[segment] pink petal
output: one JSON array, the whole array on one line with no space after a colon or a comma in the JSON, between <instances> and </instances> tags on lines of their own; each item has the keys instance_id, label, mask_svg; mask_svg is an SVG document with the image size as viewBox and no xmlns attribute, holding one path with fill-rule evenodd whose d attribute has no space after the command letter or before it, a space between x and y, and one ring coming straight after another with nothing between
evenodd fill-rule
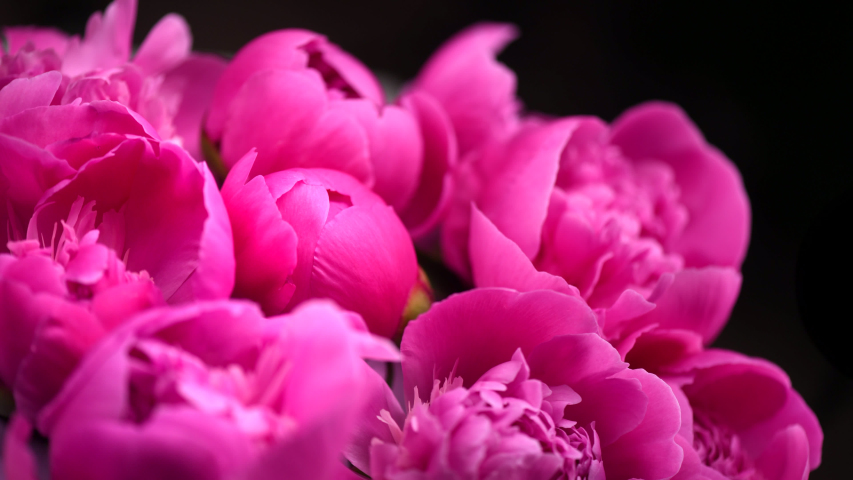
<instances>
[{"instance_id":1,"label":"pink petal","mask_svg":"<svg viewBox=\"0 0 853 480\"><path fill-rule=\"evenodd\" d=\"M221 139L232 103L245 83L255 74L267 70L296 70L305 68L308 63L308 53L300 47L324 38L320 35L305 30L289 29L271 32L256 38L243 47L230 62L217 85L211 102L210 111L206 121L205 131L215 142Z\"/></svg>"},{"instance_id":2,"label":"pink petal","mask_svg":"<svg viewBox=\"0 0 853 480\"><path fill-rule=\"evenodd\" d=\"M85 36L82 41L71 41L63 58L63 72L72 77L77 76L96 69L106 69L118 66L126 62L129 58L131 47L131 42L136 16L136 0L116 0L106 8L103 15L99 12L94 13L87 23Z\"/></svg>"},{"instance_id":3,"label":"pink petal","mask_svg":"<svg viewBox=\"0 0 853 480\"><path fill-rule=\"evenodd\" d=\"M667 365L674 363L681 359L702 351L702 337L689 330L668 329L660 328L645 332L640 335L625 356L625 361L631 364L632 368L642 368L654 372L658 372Z\"/></svg>"},{"instance_id":4,"label":"pink petal","mask_svg":"<svg viewBox=\"0 0 853 480\"><path fill-rule=\"evenodd\" d=\"M233 101L223 135L221 150L226 165L231 166L249 149L257 148L259 154L252 173L266 174L292 167L317 167L330 168L349 173L364 182L372 182L372 168L369 162L369 145L367 135L352 116L343 109L331 108L327 101L326 90L321 78L311 72L279 71L260 72L249 79Z\"/></svg>"},{"instance_id":5,"label":"pink petal","mask_svg":"<svg viewBox=\"0 0 853 480\"><path fill-rule=\"evenodd\" d=\"M678 106L660 102L652 102L630 109L612 124L611 143L620 147L624 155L637 161L653 159L665 162L673 168L681 193L681 200L688 210L690 219L682 235L670 249L683 255L687 266L700 267L711 265L739 267L746 253L750 232L750 206L737 168L720 152L706 143L700 132Z\"/></svg>"},{"instance_id":6,"label":"pink petal","mask_svg":"<svg viewBox=\"0 0 853 480\"><path fill-rule=\"evenodd\" d=\"M760 452L769 450L768 446L773 442L777 433L796 424L802 428L808 442L809 460L809 470L814 470L820 465L824 435L816 416L797 392L792 389L788 391L786 404L769 419L754 426L738 434L743 443L745 449L757 457Z\"/></svg>"},{"instance_id":7,"label":"pink petal","mask_svg":"<svg viewBox=\"0 0 853 480\"><path fill-rule=\"evenodd\" d=\"M417 77L414 89L424 91L434 97L446 110L454 126L459 143L460 154L464 154L486 141L503 135L512 123L518 107L515 98L516 79L512 71L495 60L495 56L518 35L516 28L508 24L482 23L464 30L447 42L430 58Z\"/></svg>"},{"instance_id":8,"label":"pink petal","mask_svg":"<svg viewBox=\"0 0 853 480\"><path fill-rule=\"evenodd\" d=\"M396 332L411 289L417 277L417 263L413 246L405 228L390 207L354 207L343 210L326 225L317 243L311 280L311 296L332 298L343 307L358 312L363 316L371 331L379 335L389 337Z\"/></svg>"},{"instance_id":9,"label":"pink petal","mask_svg":"<svg viewBox=\"0 0 853 480\"><path fill-rule=\"evenodd\" d=\"M2 34L6 40L9 54L14 55L29 42L32 42L35 48L39 50L53 49L58 56L62 57L66 49L69 42L69 38L65 33L53 28L44 27L22 26L16 26L12 27L3 27Z\"/></svg>"},{"instance_id":10,"label":"pink petal","mask_svg":"<svg viewBox=\"0 0 853 480\"><path fill-rule=\"evenodd\" d=\"M648 398L648 406L644 417L639 426L622 436L614 443L602 446L602 457L606 459L606 473L608 479L617 479L642 478L647 480L658 479L668 479L678 472L682 462L683 452L676 439L681 423L681 416L677 400L668 385L657 377L642 370L626 370L619 374L623 378L637 379L642 385L643 392Z\"/></svg>"},{"instance_id":11,"label":"pink petal","mask_svg":"<svg viewBox=\"0 0 853 480\"><path fill-rule=\"evenodd\" d=\"M490 218L497 228L517 244L528 258L533 259L539 251L542 229L547 213L552 190L555 182L561 154L577 122L571 120L555 122L539 127L532 127L522 130L507 143L491 153L498 158L488 159L489 154L480 162L488 164L493 173L485 184L482 192L477 201L477 205L486 216Z\"/></svg>"},{"instance_id":12,"label":"pink petal","mask_svg":"<svg viewBox=\"0 0 853 480\"><path fill-rule=\"evenodd\" d=\"M157 410L154 416L142 425L124 424L101 421L78 423L57 433L52 439L50 458L52 477L58 480L85 478L101 480L116 480L127 477L129 470L141 478L154 478L167 480L196 479L221 479L252 458L253 450L243 433L237 431L233 423L192 410L163 408Z\"/></svg>"},{"instance_id":13,"label":"pink petal","mask_svg":"<svg viewBox=\"0 0 853 480\"><path fill-rule=\"evenodd\" d=\"M284 221L262 177L256 177L245 183L256 155L250 151L234 168L226 179L222 192L229 215L234 236L234 250L236 265L236 276L234 296L255 299L268 314L279 313L284 309L293 294L294 287L288 280L297 264L297 236L292 227Z\"/></svg>"},{"instance_id":14,"label":"pink petal","mask_svg":"<svg viewBox=\"0 0 853 480\"><path fill-rule=\"evenodd\" d=\"M161 74L175 67L180 63L190 54L192 43L190 28L182 16L170 13L157 22L143 41L133 58L133 64L139 67L144 75L149 76Z\"/></svg>"},{"instance_id":15,"label":"pink petal","mask_svg":"<svg viewBox=\"0 0 853 480\"><path fill-rule=\"evenodd\" d=\"M566 418L584 424L595 422L595 428L600 436L602 445L610 444L639 425L644 416L647 400L638 381L612 377L628 367L622 362L619 353L598 335L593 334L559 336L534 348L529 357L531 376L550 385L567 385L577 392L582 399L580 403L566 407Z\"/></svg>"},{"instance_id":16,"label":"pink petal","mask_svg":"<svg viewBox=\"0 0 853 480\"><path fill-rule=\"evenodd\" d=\"M57 142L87 137L95 133L105 132L159 139L155 129L139 115L118 103L110 101L98 101L82 105L72 104L68 105L30 108L15 115L0 120L0 132L16 137L42 148Z\"/></svg>"},{"instance_id":17,"label":"pink petal","mask_svg":"<svg viewBox=\"0 0 853 480\"><path fill-rule=\"evenodd\" d=\"M370 155L375 177L374 191L398 211L408 203L414 193L421 170L423 160L422 156L423 144L415 118L406 110L393 105L379 108L368 100L354 100L348 99L334 103L339 107L351 113L365 130L369 141Z\"/></svg>"},{"instance_id":18,"label":"pink petal","mask_svg":"<svg viewBox=\"0 0 853 480\"><path fill-rule=\"evenodd\" d=\"M384 378L370 368L365 364L367 380L366 386L368 390L367 399L357 421L357 427L345 451L345 457L356 467L363 472L370 472L370 450L373 438L379 438L382 442L392 444L396 443L387 424L379 419L380 411L387 410L398 425L402 426L405 419L405 413Z\"/></svg>"},{"instance_id":19,"label":"pink petal","mask_svg":"<svg viewBox=\"0 0 853 480\"><path fill-rule=\"evenodd\" d=\"M800 425L792 425L778 433L763 454L756 460L756 469L768 480L806 480L809 475L809 454L810 446L805 432Z\"/></svg>"},{"instance_id":20,"label":"pink petal","mask_svg":"<svg viewBox=\"0 0 853 480\"><path fill-rule=\"evenodd\" d=\"M472 207L470 243L469 247L474 283L478 287L505 287L520 291L545 290L552 290L569 295L580 297L577 289L567 284L563 278L537 271L533 265L516 244L504 236L476 207Z\"/></svg>"},{"instance_id":21,"label":"pink petal","mask_svg":"<svg viewBox=\"0 0 853 480\"><path fill-rule=\"evenodd\" d=\"M182 139L182 145L190 154L194 158L200 161L204 158L201 152L201 128L204 117L209 107L216 84L226 67L226 61L218 56L203 54L191 54L181 64L165 74L160 89L161 94L165 96L172 94L178 95L181 99L177 112L172 119L175 135Z\"/></svg>"},{"instance_id":22,"label":"pink petal","mask_svg":"<svg viewBox=\"0 0 853 480\"><path fill-rule=\"evenodd\" d=\"M334 44L325 41L320 43L319 48L325 62L336 71L355 92L362 97L371 101L374 105L381 106L385 103L385 95L379 82L366 66L353 56Z\"/></svg>"},{"instance_id":23,"label":"pink petal","mask_svg":"<svg viewBox=\"0 0 853 480\"><path fill-rule=\"evenodd\" d=\"M29 448L28 442L32 432L32 426L21 416L16 414L12 416L5 435L2 452L4 477L8 480L34 480L38 479L35 458Z\"/></svg>"},{"instance_id":24,"label":"pink petal","mask_svg":"<svg viewBox=\"0 0 853 480\"><path fill-rule=\"evenodd\" d=\"M56 71L52 71L30 78L20 78L13 80L0 90L0 120L31 108L50 105L62 81L62 74Z\"/></svg>"},{"instance_id":25,"label":"pink petal","mask_svg":"<svg viewBox=\"0 0 853 480\"><path fill-rule=\"evenodd\" d=\"M597 332L597 326L594 315L581 299L549 291L538 291L523 293L497 288L482 288L458 294L435 304L425 313L409 324L404 332L401 348L407 401L412 401L413 390L416 386L421 396L429 395L434 379L444 380L457 362L456 371L469 387L484 373L494 366L509 360L518 348L528 355L537 345L559 335Z\"/></svg>"},{"instance_id":26,"label":"pink petal","mask_svg":"<svg viewBox=\"0 0 853 480\"><path fill-rule=\"evenodd\" d=\"M453 182L451 171L457 161L457 143L453 128L449 118L436 100L422 92L413 92L401 98L399 104L414 115L417 120L423 141L423 161L417 188L409 202L402 209L398 209L401 218L416 242L423 241L430 242L429 236L441 220L451 199Z\"/></svg>"}]
</instances>

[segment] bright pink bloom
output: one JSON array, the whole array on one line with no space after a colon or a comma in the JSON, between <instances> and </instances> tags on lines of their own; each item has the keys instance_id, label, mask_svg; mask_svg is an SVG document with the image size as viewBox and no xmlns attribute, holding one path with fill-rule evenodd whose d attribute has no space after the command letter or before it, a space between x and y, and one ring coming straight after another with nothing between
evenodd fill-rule
<instances>
[{"instance_id":1,"label":"bright pink bloom","mask_svg":"<svg viewBox=\"0 0 853 480\"><path fill-rule=\"evenodd\" d=\"M162 138L182 145L197 159L201 159L200 144L201 120L212 95L215 83L225 66L225 61L215 56L190 53L192 41L189 27L183 18L175 14L168 14L155 25L131 60L131 44L136 14L136 0L116 0L108 6L103 14L97 12L90 17L84 38L70 37L56 30L31 27L5 27L2 32L8 43L8 52L3 52L0 61L0 89L16 78L28 78L50 71L62 72L62 82L53 99L53 104L68 104L79 98L84 102L99 100L117 101L139 113L155 127Z\"/></svg>"},{"instance_id":2,"label":"bright pink bloom","mask_svg":"<svg viewBox=\"0 0 853 480\"><path fill-rule=\"evenodd\" d=\"M0 381L13 388L17 410L27 418L33 419L39 410L53 398L87 351L108 332L137 312L163 303L162 296L146 271L135 273L127 271L124 263L111 248L97 242L101 233L92 227L97 213L80 198L74 204L68 218L59 229L61 236L53 240L55 244L42 248L35 239L9 243L14 254L0 254L0 334Z\"/></svg>"},{"instance_id":3,"label":"bright pink bloom","mask_svg":"<svg viewBox=\"0 0 853 480\"><path fill-rule=\"evenodd\" d=\"M233 226L236 263L235 296L256 300L267 314L276 314L290 309L309 298L331 298L343 307L361 314L372 332L389 338L396 332L411 291L418 277L417 263L411 239L393 209L354 178L338 171L322 169L289 169L262 176L250 176L256 156L251 152L232 169L223 186L222 193Z\"/></svg>"},{"instance_id":4,"label":"bright pink bloom","mask_svg":"<svg viewBox=\"0 0 853 480\"><path fill-rule=\"evenodd\" d=\"M799 480L808 478L808 473L820 465L823 439L823 433L816 417L796 391L791 388L790 380L781 369L769 362L722 350L708 350L662 369L680 402L683 421L678 442L684 447L685 459L676 480L726 480L730 479L747 480Z\"/></svg>"},{"instance_id":5,"label":"bright pink bloom","mask_svg":"<svg viewBox=\"0 0 853 480\"><path fill-rule=\"evenodd\" d=\"M58 480L83 478L122 479L131 471L140 478L187 479L274 479L287 471L289 479L334 479L344 469L340 458L366 394L365 357L388 361L400 358L392 343L369 334L361 318L325 302L315 302L280 318L264 319L258 307L247 302L218 301L149 310L105 339L85 360L61 393L40 415L37 426L50 436L50 477Z\"/></svg>"},{"instance_id":6,"label":"bright pink bloom","mask_svg":"<svg viewBox=\"0 0 853 480\"><path fill-rule=\"evenodd\" d=\"M497 478L511 474L508 478L598 478L619 479L641 478L648 479L669 478L679 470L683 450L675 443L681 420L676 397L662 380L642 370L629 370L617 351L598 335L595 315L580 299L545 290L523 293L502 289L476 289L443 300L408 325L402 340L402 368L409 411L406 415L383 382L376 382L374 395L348 457L360 469L371 472L373 479L424 478Z\"/></svg>"},{"instance_id":7,"label":"bright pink bloom","mask_svg":"<svg viewBox=\"0 0 853 480\"><path fill-rule=\"evenodd\" d=\"M441 234L446 263L459 272L471 276L476 286L502 286L524 291L544 288L582 297L599 312L603 333L625 355L640 335L647 334L644 342L659 334L693 352L712 341L721 330L735 301L740 285L739 267L746 250L749 231L749 205L737 169L715 149L708 145L680 109L669 104L651 103L635 108L616 120L612 129L596 118L578 117L546 122L530 119L508 140L489 143L470 155L457 171L457 193ZM677 330L674 341L660 330ZM648 369L652 364L630 362Z\"/></svg>"},{"instance_id":8,"label":"bright pink bloom","mask_svg":"<svg viewBox=\"0 0 853 480\"><path fill-rule=\"evenodd\" d=\"M502 64L496 61L495 56L518 35L517 28L508 24L483 23L467 28L446 42L427 62L416 78L411 88L413 92L425 93L433 97L447 113L452 123L459 146L459 153L463 156L485 143L504 138L518 128L520 103L515 96L516 79L514 73Z\"/></svg>"}]
</instances>

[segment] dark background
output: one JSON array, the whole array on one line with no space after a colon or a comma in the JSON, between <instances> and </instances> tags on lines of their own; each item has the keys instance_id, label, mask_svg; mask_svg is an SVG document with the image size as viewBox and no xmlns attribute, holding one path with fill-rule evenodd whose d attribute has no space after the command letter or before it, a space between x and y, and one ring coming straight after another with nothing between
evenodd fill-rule
<instances>
[{"instance_id":1,"label":"dark background","mask_svg":"<svg viewBox=\"0 0 853 480\"><path fill-rule=\"evenodd\" d=\"M587 3L561 1L502 3L487 1L455 2L451 0L267 2L253 0L153 1L140 4L135 39L136 45L159 18L172 10L185 16L193 29L196 50L231 53L256 36L276 28L299 27L319 31L377 71L402 80L413 77L432 51L455 32L479 20L511 21L520 27L522 36L499 57L518 75L518 93L528 109L557 115L594 114L612 121L622 110L651 98L680 103L709 139L739 166L753 207L752 241L743 270L743 289L732 318L716 345L769 359L787 370L795 387L819 416L825 435L823 465L810 477L817 480L849 476L849 452L853 451L853 379L844 326L851 321L850 311L839 308L850 293L851 238L845 229L851 220L850 104L846 93L853 85L850 76L850 14L811 3L794 8L781 6L702 6L680 2L622 1ZM0 24L52 25L80 34L90 13L104 8L108 1L0 1Z\"/></svg>"}]
</instances>

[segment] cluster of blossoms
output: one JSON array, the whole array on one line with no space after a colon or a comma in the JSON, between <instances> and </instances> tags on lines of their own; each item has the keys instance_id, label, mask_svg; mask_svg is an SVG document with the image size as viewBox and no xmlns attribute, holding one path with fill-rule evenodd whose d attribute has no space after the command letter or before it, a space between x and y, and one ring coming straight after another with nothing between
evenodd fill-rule
<instances>
[{"instance_id":1,"label":"cluster of blossoms","mask_svg":"<svg viewBox=\"0 0 853 480\"><path fill-rule=\"evenodd\" d=\"M392 104L369 69L321 35L303 30L279 30L254 39L229 60L192 52L188 25L176 14L162 19L131 56L136 1L118 0L90 18L83 38L35 27L6 27L0 69L0 389L11 405L1 463L9 480L34 480L38 466L27 442L35 429L49 441L49 475L55 479L387 479L802 480L820 464L823 434L815 416L780 369L767 361L708 347L724 326L738 295L750 228L750 206L738 172L674 104L648 103L629 110L609 125L594 116L551 118L524 111L515 95L515 75L495 58L517 32L509 25L481 24L465 30L441 47ZM440 259L472 288L437 302L418 263L416 249Z\"/></svg>"}]
</instances>

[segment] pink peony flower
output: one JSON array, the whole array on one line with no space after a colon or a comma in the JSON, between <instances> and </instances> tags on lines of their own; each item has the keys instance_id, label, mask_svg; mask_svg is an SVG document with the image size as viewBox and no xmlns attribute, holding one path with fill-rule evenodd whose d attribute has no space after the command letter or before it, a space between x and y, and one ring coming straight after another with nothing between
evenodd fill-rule
<instances>
[{"instance_id":1,"label":"pink peony flower","mask_svg":"<svg viewBox=\"0 0 853 480\"><path fill-rule=\"evenodd\" d=\"M14 391L19 408L30 418L54 395L85 353L106 333L137 311L165 301L172 303L229 297L234 285L233 241L226 210L210 172L175 144L160 142L150 125L127 108L108 100L57 106L48 105L62 78L58 72L49 72L31 79L16 79L0 92L0 220L3 249L0 258L0 381Z\"/></svg>"},{"instance_id":2,"label":"pink peony flower","mask_svg":"<svg viewBox=\"0 0 853 480\"><path fill-rule=\"evenodd\" d=\"M352 177L338 171L322 169L290 169L262 176L250 176L257 155L250 151L231 171L223 186L222 193L233 226L236 261L236 277L235 296L256 300L267 314L276 314L290 309L309 298L331 298L343 307L361 314L372 332L389 338L396 332L410 294L418 277L418 267L411 239L391 207Z\"/></svg>"},{"instance_id":3,"label":"pink peony flower","mask_svg":"<svg viewBox=\"0 0 853 480\"><path fill-rule=\"evenodd\" d=\"M544 290L522 293L504 289L474 289L438 303L406 328L402 342L402 367L408 413L404 412L386 385L375 375L374 392L348 456L355 466L371 473L373 479L430 478L571 478L646 479L669 478L679 471L683 454L675 439L681 423L677 399L664 381L642 370L629 370L617 351L598 335L595 316L581 299Z\"/></svg>"},{"instance_id":4,"label":"pink peony flower","mask_svg":"<svg viewBox=\"0 0 853 480\"><path fill-rule=\"evenodd\" d=\"M493 142L472 153L457 171L457 193L441 234L446 262L461 274L469 274L476 286L502 286L524 291L545 288L584 298L598 312L604 336L626 355L638 340L662 356L684 354L668 348L651 348L664 342L694 352L711 342L723 328L740 289L739 267L745 253L749 231L749 205L736 168L705 141L677 106L652 102L629 111L609 127L595 118L576 117L553 121L528 120L508 140ZM651 369L662 359L642 363L637 354L630 364Z\"/></svg>"},{"instance_id":5,"label":"pink peony flower","mask_svg":"<svg viewBox=\"0 0 853 480\"><path fill-rule=\"evenodd\" d=\"M84 103L99 100L115 100L139 113L154 126L162 138L183 145L194 158L201 159L200 131L202 117L211 98L216 81L225 67L225 61L215 56L191 53L192 40L189 27L183 18L175 14L168 14L154 26L131 60L131 42L136 14L136 0L116 0L108 6L103 14L97 12L90 17L84 38L70 37L53 29L30 27L4 27L2 33L8 43L8 52L2 52L0 59L0 89L16 78L28 78L50 71L61 71L62 82L53 99L53 104L68 104L80 98Z\"/></svg>"},{"instance_id":6,"label":"pink peony flower","mask_svg":"<svg viewBox=\"0 0 853 480\"><path fill-rule=\"evenodd\" d=\"M101 232L91 227L97 213L80 198L74 204L67 220L62 222L61 237L55 240L56 244L42 248L35 239L9 243L13 254L0 254L0 332L0 381L13 387L17 410L27 418L33 419L41 408L58 393L66 378L73 372L83 355L109 331L137 312L163 303L162 296L146 271L129 272L114 250L97 242Z\"/></svg>"},{"instance_id":7,"label":"pink peony flower","mask_svg":"<svg viewBox=\"0 0 853 480\"><path fill-rule=\"evenodd\" d=\"M678 480L703 479L719 480L734 479L744 480L807 479L810 471L818 467L821 460L823 433L816 417L796 391L791 388L790 381L783 371L769 362L722 350L708 350L667 366L663 370L679 401L682 414L682 425L679 435L679 444L683 446L685 455L681 471L673 478Z\"/></svg>"},{"instance_id":8,"label":"pink peony flower","mask_svg":"<svg viewBox=\"0 0 853 480\"><path fill-rule=\"evenodd\" d=\"M217 301L149 310L106 338L85 360L60 394L38 417L38 426L50 436L51 479L97 478L106 479L126 478L129 471L140 478L209 479L273 479L287 471L288 478L307 479L337 478L344 468L340 458L366 393L364 357L388 361L398 359L398 352L391 342L369 335L361 318L325 302L311 303L285 316L265 320L257 307L247 302ZM23 470L26 457L17 450L16 463L7 467ZM7 444L20 445L21 431Z\"/></svg>"}]
</instances>

